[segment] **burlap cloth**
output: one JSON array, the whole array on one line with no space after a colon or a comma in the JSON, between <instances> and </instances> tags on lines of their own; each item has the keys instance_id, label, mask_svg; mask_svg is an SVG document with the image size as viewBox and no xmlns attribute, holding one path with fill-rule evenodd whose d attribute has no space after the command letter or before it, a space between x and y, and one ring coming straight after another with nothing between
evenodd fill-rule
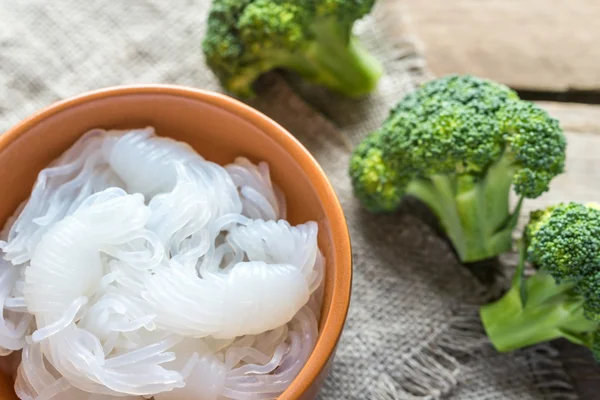
<instances>
[{"instance_id":1,"label":"burlap cloth","mask_svg":"<svg viewBox=\"0 0 600 400\"><path fill-rule=\"evenodd\" d=\"M373 216L364 212L352 195L347 173L348 150L383 120L389 107L428 76L421 58L412 48L410 38L402 33L402 13L395 1L381 1L373 16L356 27L363 39L384 64L386 72L376 93L364 100L352 101L318 90L310 90L292 77L286 77L294 89L277 74L262 79L260 95L252 104L290 129L318 159L334 185L346 212L354 249L354 280L352 304L333 370L320 396L321 400L367 399L462 399L485 400L576 399L554 349L546 345L507 355L496 355L483 336L474 305L484 301L482 287L455 259L447 243L411 212L418 206L409 202L393 215ZM214 90L221 90L213 76L204 65L200 48L208 2L204 0L149 0L125 1L103 0L0 0L0 132L53 101L101 87L130 83L173 83ZM305 102L293 90L303 92Z\"/></svg>"}]
</instances>

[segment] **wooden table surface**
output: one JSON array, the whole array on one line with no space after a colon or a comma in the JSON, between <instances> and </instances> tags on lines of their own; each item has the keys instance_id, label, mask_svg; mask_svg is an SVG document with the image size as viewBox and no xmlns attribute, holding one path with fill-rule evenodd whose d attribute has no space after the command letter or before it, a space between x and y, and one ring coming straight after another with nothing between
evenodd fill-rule
<instances>
[{"instance_id":1,"label":"wooden table surface","mask_svg":"<svg viewBox=\"0 0 600 400\"><path fill-rule=\"evenodd\" d=\"M557 92L573 90L600 90L600 47L597 42L600 37L600 1L596 0L390 0L404 2L404 22L418 44L427 61L429 67L436 76L452 73L469 73L488 77L520 89Z\"/></svg>"}]
</instances>

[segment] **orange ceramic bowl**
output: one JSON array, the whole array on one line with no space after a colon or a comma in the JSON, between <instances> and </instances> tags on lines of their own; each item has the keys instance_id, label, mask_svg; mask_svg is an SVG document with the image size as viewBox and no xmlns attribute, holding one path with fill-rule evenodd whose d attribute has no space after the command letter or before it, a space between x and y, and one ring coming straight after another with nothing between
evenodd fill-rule
<instances>
[{"instance_id":1,"label":"orange ceramic bowl","mask_svg":"<svg viewBox=\"0 0 600 400\"><path fill-rule=\"evenodd\" d=\"M38 173L71 145L85 132L93 128L128 128L154 126L158 134L187 142L208 159L223 164L231 161L237 156L245 156L255 161L264 160L270 164L273 180L285 192L288 202L288 218L292 224L314 219L320 225L319 244L327 260L323 311L320 323L320 335L314 350L305 367L279 399L314 399L328 372L345 320L349 304L351 283L351 252L349 236L342 209L331 185L316 161L302 145L282 127L267 117L240 102L220 94L176 86L151 85L118 87L96 91L57 103L30 117L0 136L0 221L3 225L21 201L28 197ZM0 399L14 399L13 390L8 378L0 381Z\"/></svg>"}]
</instances>

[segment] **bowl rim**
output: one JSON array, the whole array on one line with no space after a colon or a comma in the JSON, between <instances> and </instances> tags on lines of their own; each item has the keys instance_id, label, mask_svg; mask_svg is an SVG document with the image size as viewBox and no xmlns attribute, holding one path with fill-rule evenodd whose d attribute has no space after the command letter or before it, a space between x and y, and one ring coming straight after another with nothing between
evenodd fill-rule
<instances>
[{"instance_id":1,"label":"bowl rim","mask_svg":"<svg viewBox=\"0 0 600 400\"><path fill-rule=\"evenodd\" d=\"M352 255L349 231L341 204L328 178L316 160L302 144L287 130L269 117L246 104L229 96L215 92L178 85L160 84L138 84L113 86L87 92L56 102L29 116L0 135L0 152L4 151L13 142L35 126L54 115L83 104L107 98L134 95L168 95L190 99L210 104L243 119L271 137L293 157L307 175L324 205L326 218L330 222L336 257L335 275L329 312L326 316L316 344L309 358L298 375L280 396L280 400L298 399L308 390L332 357L342 332L350 303L352 276Z\"/></svg>"}]
</instances>

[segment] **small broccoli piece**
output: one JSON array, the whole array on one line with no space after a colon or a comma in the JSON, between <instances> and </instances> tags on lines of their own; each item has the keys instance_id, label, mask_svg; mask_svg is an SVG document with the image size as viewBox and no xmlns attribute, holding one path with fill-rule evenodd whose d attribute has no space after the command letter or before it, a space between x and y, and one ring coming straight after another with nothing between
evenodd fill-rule
<instances>
[{"instance_id":1,"label":"small broccoli piece","mask_svg":"<svg viewBox=\"0 0 600 400\"><path fill-rule=\"evenodd\" d=\"M276 68L293 70L305 79L352 97L357 97L368 93L374 89L382 72L381 66L361 45L352 32L354 22L370 12L376 0L313 0L302 2L291 0L214 0L208 18L207 30L203 45L206 61L226 89L241 96L253 95L252 84L260 75Z\"/></svg>"},{"instance_id":2,"label":"small broccoli piece","mask_svg":"<svg viewBox=\"0 0 600 400\"><path fill-rule=\"evenodd\" d=\"M586 206L575 204L568 207L560 206L532 213L531 220L525 233L529 239L529 260L536 265L543 266L544 270L552 274L557 283L578 281L580 277L594 272L600 265L600 211L590 204ZM553 218L553 224L548 223L549 218Z\"/></svg>"},{"instance_id":3,"label":"small broccoli piece","mask_svg":"<svg viewBox=\"0 0 600 400\"><path fill-rule=\"evenodd\" d=\"M369 210L382 211L395 207L399 202L404 193L400 188L408 182L402 182L406 177L402 176L395 167L387 162L384 158L383 152L381 149L379 132L374 132L365 139L355 150L350 162L351 177L355 185L356 190L363 191L358 195Z\"/></svg>"},{"instance_id":4,"label":"small broccoli piece","mask_svg":"<svg viewBox=\"0 0 600 400\"><path fill-rule=\"evenodd\" d=\"M350 172L355 194L371 212L388 212L397 209L404 195L412 195L424 202L437 216L444 230L452 242L461 262L473 262L491 258L509 250L512 245L512 232L515 226L523 198L535 198L547 191L550 180L564 170L566 141L558 122L532 103L520 100L514 91L500 84L470 76L449 76L427 83L406 97L393 109L381 128L358 146L351 157ZM511 186L520 199L517 206L512 211L508 205Z\"/></svg>"},{"instance_id":5,"label":"small broccoli piece","mask_svg":"<svg viewBox=\"0 0 600 400\"><path fill-rule=\"evenodd\" d=\"M498 351L506 352L562 337L591 349L596 359L600 358L600 211L595 206L576 203L564 203L533 213L520 244L520 261L511 288L500 300L482 307L480 311L481 318L489 338ZM537 270L531 277L524 277L524 265L529 261Z\"/></svg>"}]
</instances>

